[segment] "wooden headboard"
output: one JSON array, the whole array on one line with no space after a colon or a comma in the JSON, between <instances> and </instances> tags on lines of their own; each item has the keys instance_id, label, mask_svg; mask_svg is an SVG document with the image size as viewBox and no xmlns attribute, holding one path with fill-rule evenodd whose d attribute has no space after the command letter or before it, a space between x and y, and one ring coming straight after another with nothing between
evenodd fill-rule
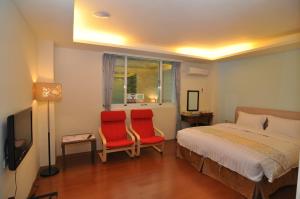
<instances>
[{"instance_id":1,"label":"wooden headboard","mask_svg":"<svg viewBox=\"0 0 300 199\"><path fill-rule=\"evenodd\" d=\"M269 109L262 108L250 107L244 107L240 106L242 107L237 107L235 113L235 121L237 120L238 116L238 112L240 111L252 114L259 114L270 115L283 118L288 119L300 120L300 112L287 111L283 110Z\"/></svg>"}]
</instances>

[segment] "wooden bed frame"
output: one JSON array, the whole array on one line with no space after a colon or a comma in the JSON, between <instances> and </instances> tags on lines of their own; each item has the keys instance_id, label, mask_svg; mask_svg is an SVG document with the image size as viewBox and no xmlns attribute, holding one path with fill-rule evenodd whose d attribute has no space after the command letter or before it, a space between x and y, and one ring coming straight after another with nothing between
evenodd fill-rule
<instances>
[{"instance_id":1,"label":"wooden bed frame","mask_svg":"<svg viewBox=\"0 0 300 199\"><path fill-rule=\"evenodd\" d=\"M194 166L198 171L211 177L226 185L239 193L248 199L257 199L261 197L263 199L269 199L270 195L277 191L279 189L283 187L297 184L297 178L298 170L297 168L293 169L289 172L277 179L272 183L268 182L267 178L265 177L259 182L255 182L250 180L239 174L225 167L210 159L197 154L184 147L180 146L177 142L177 157L187 160L190 164ZM236 120L238 116L238 111L242 111L247 113L256 114L260 114L271 115L288 119L293 119L300 120L300 112L285 111L281 110L268 109L249 107L236 107L235 118Z\"/></svg>"}]
</instances>

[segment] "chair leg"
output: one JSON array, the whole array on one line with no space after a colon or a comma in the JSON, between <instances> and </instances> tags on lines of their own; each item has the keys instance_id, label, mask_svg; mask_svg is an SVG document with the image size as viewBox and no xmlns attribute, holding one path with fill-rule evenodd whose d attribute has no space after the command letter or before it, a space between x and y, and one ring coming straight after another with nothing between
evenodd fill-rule
<instances>
[{"instance_id":1,"label":"chair leg","mask_svg":"<svg viewBox=\"0 0 300 199\"><path fill-rule=\"evenodd\" d=\"M105 163L107 160L107 154L106 149L103 149L103 151L99 153L98 153L100 158L103 163Z\"/></svg>"},{"instance_id":2,"label":"chair leg","mask_svg":"<svg viewBox=\"0 0 300 199\"><path fill-rule=\"evenodd\" d=\"M136 156L140 156L140 145L138 143L136 150Z\"/></svg>"},{"instance_id":3,"label":"chair leg","mask_svg":"<svg viewBox=\"0 0 300 199\"><path fill-rule=\"evenodd\" d=\"M133 147L130 149L125 151L129 156L129 157L133 158L135 154L135 147Z\"/></svg>"},{"instance_id":4,"label":"chair leg","mask_svg":"<svg viewBox=\"0 0 300 199\"><path fill-rule=\"evenodd\" d=\"M135 157L135 146L133 146L131 150L132 157Z\"/></svg>"},{"instance_id":5,"label":"chair leg","mask_svg":"<svg viewBox=\"0 0 300 199\"><path fill-rule=\"evenodd\" d=\"M162 149L161 149L155 145L151 146L157 151L160 153L162 153Z\"/></svg>"},{"instance_id":6,"label":"chair leg","mask_svg":"<svg viewBox=\"0 0 300 199\"><path fill-rule=\"evenodd\" d=\"M163 142L161 145L161 154L165 153L164 152L165 143Z\"/></svg>"},{"instance_id":7,"label":"chair leg","mask_svg":"<svg viewBox=\"0 0 300 199\"><path fill-rule=\"evenodd\" d=\"M161 154L163 154L164 150L164 142L162 143L158 145L153 145L152 147ZM160 149L158 146L160 145Z\"/></svg>"}]
</instances>

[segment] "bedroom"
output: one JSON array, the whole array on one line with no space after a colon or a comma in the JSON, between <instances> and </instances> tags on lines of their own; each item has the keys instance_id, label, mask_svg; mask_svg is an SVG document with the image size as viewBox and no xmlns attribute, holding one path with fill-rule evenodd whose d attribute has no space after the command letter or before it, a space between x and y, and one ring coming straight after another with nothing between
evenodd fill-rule
<instances>
[{"instance_id":1,"label":"bedroom","mask_svg":"<svg viewBox=\"0 0 300 199\"><path fill-rule=\"evenodd\" d=\"M136 58L145 62L149 59L156 62L156 70L151 73L155 81L165 75L159 64L181 62L179 74L180 78L179 99L180 112L187 112L187 90L199 90L199 111L213 112L213 123L234 122L236 107L243 106L300 112L300 51L299 47L300 39L300 2L296 0L271 2L265 1L241 2L230 0L221 3L217 1L187 1L144 2L138 1L118 2L104 1L74 1L1 0L1 38L0 54L1 72L1 111L0 158L1 162L0 177L0 199L13 197L16 190L16 198L25 198L29 195L40 168L48 165L47 128L47 103L32 99L32 82L54 82L62 84L62 100L50 103L51 157L51 162L56 163L60 170L58 175L41 179L39 194L55 191L63 198L73 197L76 192L84 194L81 198L96 198L87 194L99 186L107 187L107 196L118 198L120 194L113 195L118 179L110 182L112 187L101 181L119 173L108 172L109 168L116 169L123 165L134 175L134 171L138 165L156 163L158 167L154 170L141 171L139 179L150 173L155 180L147 185L145 181L140 182L141 190L150 189L145 198L153 196L164 198L185 198L190 197L215 198L243 198L242 195L222 184L194 170L186 161L177 159L175 155L176 117L176 89L172 87L172 92L164 95L172 96L169 103L158 97L171 90L163 82L152 84L152 88L161 86L161 90L142 91L149 76L140 81L132 79L134 87L131 91L145 92L150 97L141 103L112 104L112 110L125 109L128 120L132 108L151 108L154 114L153 122L165 135L166 143L165 152L160 163L160 155L149 149L142 149L140 157L131 159L122 153L109 154L106 164L102 164L97 154L97 164L91 165L88 153L90 149L89 144L79 144L67 146L67 169L61 170L61 142L62 136L80 133L94 133L97 141L97 150L102 149L98 129L100 123L99 114L103 111L104 97L103 81L107 76L103 74L103 54L114 54L123 57L125 71L125 57L129 58L126 69L130 69L130 57ZM33 110L33 144L17 170L15 187L15 171L9 171L5 164L3 147L6 137L6 117L30 106ZM87 177L81 182L73 182L72 174L79 175L82 168ZM209 73L204 75L192 75L191 70L200 68ZM277 198L285 194L295 194L295 187L290 189L283 189ZM180 186L190 187L191 192L186 195L177 190ZM137 187L133 187L132 192L128 191L127 197L142 193ZM86 30L96 30L99 34L89 34L89 38L84 38ZM91 181L97 183L89 184L90 188L78 188ZM179 177L179 181L171 182L176 173ZM136 186L133 178L127 186ZM98 194L105 193L105 188L99 188ZM132 67L136 77L141 73L136 73L136 67ZM100 30L114 35L100 34ZM175 83L175 75L173 74L171 83ZM160 180L159 175L167 177ZM214 186L215 190L211 191L210 186ZM125 102L125 94L121 92ZM119 75L119 81L124 76ZM188 124L182 123L183 128Z\"/></svg>"}]
</instances>

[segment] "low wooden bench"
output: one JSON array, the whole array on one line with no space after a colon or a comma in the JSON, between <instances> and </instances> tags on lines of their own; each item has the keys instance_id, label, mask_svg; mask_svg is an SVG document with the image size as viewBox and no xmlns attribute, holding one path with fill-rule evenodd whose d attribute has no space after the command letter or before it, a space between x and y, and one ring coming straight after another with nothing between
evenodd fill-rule
<instances>
[{"instance_id":1,"label":"low wooden bench","mask_svg":"<svg viewBox=\"0 0 300 199\"><path fill-rule=\"evenodd\" d=\"M65 146L70 144L74 144L88 142L91 144L91 159L92 163L95 163L96 149L96 138L94 134L86 133L85 134L81 134L67 135L62 137L61 146L62 150L63 164L63 168L65 168Z\"/></svg>"}]
</instances>

